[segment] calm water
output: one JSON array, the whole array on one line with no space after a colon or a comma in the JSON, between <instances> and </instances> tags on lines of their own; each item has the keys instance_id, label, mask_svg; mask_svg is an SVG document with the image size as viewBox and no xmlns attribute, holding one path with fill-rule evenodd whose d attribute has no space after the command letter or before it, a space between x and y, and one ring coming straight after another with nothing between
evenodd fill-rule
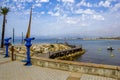
<instances>
[{"instance_id":1,"label":"calm water","mask_svg":"<svg viewBox=\"0 0 120 80\"><path fill-rule=\"evenodd\" d=\"M120 66L120 50L118 50L120 47L120 40L82 40L76 39L78 40L66 40L69 44L78 45L82 45L83 48L86 49L86 53L80 57L75 60L76 61L88 62L101 64L105 64L116 65ZM38 43L56 43L57 40L55 39L37 39L31 42L35 44ZM115 50L111 51L113 52L106 50L108 46L112 46ZM60 43L64 43L66 41L62 40L57 41ZM15 44L16 42L18 45L21 41L20 40L16 40Z\"/></svg>"}]
</instances>

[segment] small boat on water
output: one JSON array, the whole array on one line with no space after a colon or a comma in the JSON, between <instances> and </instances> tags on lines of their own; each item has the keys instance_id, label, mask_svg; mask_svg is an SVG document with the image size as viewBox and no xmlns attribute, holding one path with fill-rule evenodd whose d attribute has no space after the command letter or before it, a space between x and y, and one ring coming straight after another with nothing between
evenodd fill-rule
<instances>
[{"instance_id":1,"label":"small boat on water","mask_svg":"<svg viewBox=\"0 0 120 80\"><path fill-rule=\"evenodd\" d=\"M107 50L115 50L110 46L109 47L108 45Z\"/></svg>"}]
</instances>

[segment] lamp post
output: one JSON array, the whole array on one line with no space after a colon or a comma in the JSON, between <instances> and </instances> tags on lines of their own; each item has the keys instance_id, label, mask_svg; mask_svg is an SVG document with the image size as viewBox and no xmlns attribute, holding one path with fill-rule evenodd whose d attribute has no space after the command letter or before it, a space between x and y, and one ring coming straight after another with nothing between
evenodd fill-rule
<instances>
[{"instance_id":1,"label":"lamp post","mask_svg":"<svg viewBox=\"0 0 120 80\"><path fill-rule=\"evenodd\" d=\"M10 42L9 41L11 38L12 37L4 39L6 48L6 52L5 57L9 57L8 53L8 49Z\"/></svg>"},{"instance_id":2,"label":"lamp post","mask_svg":"<svg viewBox=\"0 0 120 80\"><path fill-rule=\"evenodd\" d=\"M27 51L27 58L25 66L31 66L32 65L31 61L30 52L30 47L32 46L31 41L32 40L36 39L34 38L27 38L23 40L27 41L26 42L25 44Z\"/></svg>"}]
</instances>

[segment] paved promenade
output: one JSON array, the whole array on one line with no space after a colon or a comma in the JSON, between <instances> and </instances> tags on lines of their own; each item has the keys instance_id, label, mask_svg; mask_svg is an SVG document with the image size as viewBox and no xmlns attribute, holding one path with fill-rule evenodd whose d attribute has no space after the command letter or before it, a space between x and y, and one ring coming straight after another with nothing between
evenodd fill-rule
<instances>
[{"instance_id":1,"label":"paved promenade","mask_svg":"<svg viewBox=\"0 0 120 80\"><path fill-rule=\"evenodd\" d=\"M11 59L9 58L4 58L4 54L0 52L0 80L115 80L117 79L108 78L99 76L84 74L72 72L65 71L53 69L45 68L32 65L33 66L26 66L22 65L25 63L18 61L11 61Z\"/></svg>"}]
</instances>

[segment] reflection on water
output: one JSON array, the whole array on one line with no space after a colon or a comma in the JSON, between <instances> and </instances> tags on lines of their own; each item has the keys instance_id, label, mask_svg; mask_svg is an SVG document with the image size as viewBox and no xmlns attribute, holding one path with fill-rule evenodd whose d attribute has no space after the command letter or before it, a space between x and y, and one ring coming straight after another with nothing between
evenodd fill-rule
<instances>
[{"instance_id":1,"label":"reflection on water","mask_svg":"<svg viewBox=\"0 0 120 80\"><path fill-rule=\"evenodd\" d=\"M114 57L116 55L113 54L113 50L109 50L110 54L110 57Z\"/></svg>"}]
</instances>

